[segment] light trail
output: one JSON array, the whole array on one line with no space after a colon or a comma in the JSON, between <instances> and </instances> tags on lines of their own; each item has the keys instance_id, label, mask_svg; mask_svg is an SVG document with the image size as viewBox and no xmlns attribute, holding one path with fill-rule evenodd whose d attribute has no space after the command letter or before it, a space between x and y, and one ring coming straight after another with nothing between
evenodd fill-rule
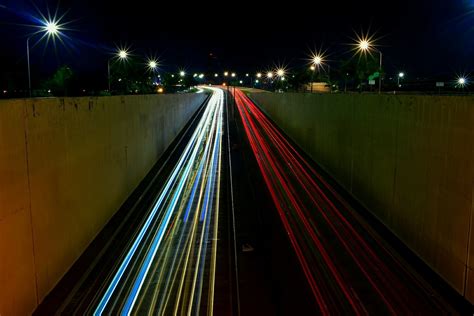
<instances>
[{"instance_id":1,"label":"light trail","mask_svg":"<svg viewBox=\"0 0 474 316\"><path fill-rule=\"evenodd\" d=\"M320 314L325 315L352 314L356 315L375 314L409 315L416 314L443 314L449 311L431 288L409 269L349 205L297 151L284 136L252 101L242 91L235 89L234 95L243 126L263 178L293 249L297 257L312 293Z\"/></svg>"},{"instance_id":2,"label":"light trail","mask_svg":"<svg viewBox=\"0 0 474 316\"><path fill-rule=\"evenodd\" d=\"M91 311L94 315L111 314L129 315L134 314L164 315L177 314L213 314L213 304L216 263L218 222L221 174L224 92L220 89L210 87L212 94L207 104L202 117L181 156L143 223L120 262L106 281L106 285L96 299ZM204 287L209 291L203 292Z\"/></svg>"}]
</instances>

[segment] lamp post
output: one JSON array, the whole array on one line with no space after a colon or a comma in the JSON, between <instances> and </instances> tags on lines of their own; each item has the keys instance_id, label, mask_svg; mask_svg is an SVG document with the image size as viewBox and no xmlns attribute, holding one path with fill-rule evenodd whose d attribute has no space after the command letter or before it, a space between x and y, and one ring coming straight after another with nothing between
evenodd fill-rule
<instances>
[{"instance_id":1,"label":"lamp post","mask_svg":"<svg viewBox=\"0 0 474 316\"><path fill-rule=\"evenodd\" d=\"M311 76L310 89L310 93L313 93L313 85L314 77L314 73L316 69L317 68L313 65L310 66Z\"/></svg>"},{"instance_id":2,"label":"lamp post","mask_svg":"<svg viewBox=\"0 0 474 316\"><path fill-rule=\"evenodd\" d=\"M147 65L148 71L150 71L152 73L153 79L152 85L158 85L157 82L156 74L155 74L157 70L158 66L158 62L154 59L148 59L147 61Z\"/></svg>"},{"instance_id":3,"label":"lamp post","mask_svg":"<svg viewBox=\"0 0 474 316\"><path fill-rule=\"evenodd\" d=\"M27 59L28 78L28 82L29 96L31 99L32 95L31 76L30 63L30 52L29 43L30 37L28 37L26 41Z\"/></svg>"},{"instance_id":4,"label":"lamp post","mask_svg":"<svg viewBox=\"0 0 474 316\"><path fill-rule=\"evenodd\" d=\"M468 84L468 79L466 77L462 76L458 78L457 81L456 87L460 88L464 93L465 88Z\"/></svg>"},{"instance_id":5,"label":"lamp post","mask_svg":"<svg viewBox=\"0 0 474 316\"><path fill-rule=\"evenodd\" d=\"M381 74L383 61L383 56L382 52L378 49L374 47L374 46L369 39L365 38L359 40L357 49L362 52L365 53L369 52L373 50L379 53L379 82L378 93L381 94L381 90L382 78Z\"/></svg>"},{"instance_id":6,"label":"lamp post","mask_svg":"<svg viewBox=\"0 0 474 316\"><path fill-rule=\"evenodd\" d=\"M108 59L108 65L107 63L108 69L108 89L110 94L111 92L111 67L110 63L112 59L117 58L122 61L128 60L127 59L129 54L128 54L127 50L123 49L121 49L115 54L117 55L113 57Z\"/></svg>"},{"instance_id":7,"label":"lamp post","mask_svg":"<svg viewBox=\"0 0 474 316\"><path fill-rule=\"evenodd\" d=\"M398 75L397 82L398 87L400 88L401 87L400 83L400 79L401 81L404 77L406 75L402 72L401 71Z\"/></svg>"},{"instance_id":8,"label":"lamp post","mask_svg":"<svg viewBox=\"0 0 474 316\"><path fill-rule=\"evenodd\" d=\"M382 65L383 55L381 51L380 50L376 50L379 52L379 89L378 93L381 94L382 77Z\"/></svg>"},{"instance_id":9,"label":"lamp post","mask_svg":"<svg viewBox=\"0 0 474 316\"><path fill-rule=\"evenodd\" d=\"M313 93L313 89L314 73L315 73L317 69L318 71L324 62L324 58L322 54L320 53L316 53L312 55L312 63L310 67L311 72L312 70L311 77L311 83L310 92Z\"/></svg>"},{"instance_id":10,"label":"lamp post","mask_svg":"<svg viewBox=\"0 0 474 316\"><path fill-rule=\"evenodd\" d=\"M43 24L44 24L41 28L41 30L48 39L51 37L56 37L60 35L61 26L59 25L57 21L51 20L47 21L44 21ZM28 80L28 84L29 96L32 97L31 71L30 60L30 47L29 43L31 37L28 37L26 41L27 58Z\"/></svg>"},{"instance_id":11,"label":"lamp post","mask_svg":"<svg viewBox=\"0 0 474 316\"><path fill-rule=\"evenodd\" d=\"M268 82L270 82L270 88L273 89L273 72L269 71L266 75Z\"/></svg>"}]
</instances>

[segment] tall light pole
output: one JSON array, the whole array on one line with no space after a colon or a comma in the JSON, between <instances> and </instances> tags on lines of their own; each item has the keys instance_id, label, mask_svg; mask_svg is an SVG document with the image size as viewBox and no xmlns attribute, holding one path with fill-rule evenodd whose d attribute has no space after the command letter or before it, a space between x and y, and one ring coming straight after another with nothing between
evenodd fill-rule
<instances>
[{"instance_id":1,"label":"tall light pole","mask_svg":"<svg viewBox=\"0 0 474 316\"><path fill-rule=\"evenodd\" d=\"M397 84L399 88L401 87L400 84L400 80L401 80L403 79L405 75L404 72L400 72L398 75L397 82Z\"/></svg>"},{"instance_id":2,"label":"tall light pole","mask_svg":"<svg viewBox=\"0 0 474 316\"><path fill-rule=\"evenodd\" d=\"M375 51L379 53L379 82L378 93L381 94L381 90L382 78L381 74L383 61L383 55L381 51L379 49L375 48L369 38L361 38L358 43L357 46L357 50L361 52L366 53L368 52L371 53L371 51Z\"/></svg>"},{"instance_id":3,"label":"tall light pole","mask_svg":"<svg viewBox=\"0 0 474 316\"><path fill-rule=\"evenodd\" d=\"M313 82L313 75L316 70L319 70L320 66L322 65L323 59L321 55L315 55L313 58L313 67L312 80ZM312 81L311 84L311 94L313 91L313 83Z\"/></svg>"},{"instance_id":4,"label":"tall light pole","mask_svg":"<svg viewBox=\"0 0 474 316\"><path fill-rule=\"evenodd\" d=\"M109 93L113 93L111 91L111 67L110 62L115 58L116 58L122 61L126 61L129 55L128 51L125 49L119 49L116 53L116 55L111 58L108 59L108 89Z\"/></svg>"},{"instance_id":5,"label":"tall light pole","mask_svg":"<svg viewBox=\"0 0 474 316\"><path fill-rule=\"evenodd\" d=\"M311 74L311 85L310 89L311 93L313 92L313 88L314 74L317 70L318 72L325 62L325 58L322 52L315 52L317 53L313 53L311 57L311 64L310 69L312 73Z\"/></svg>"},{"instance_id":6,"label":"tall light pole","mask_svg":"<svg viewBox=\"0 0 474 316\"><path fill-rule=\"evenodd\" d=\"M26 41L27 59L28 78L28 84L29 96L31 99L32 95L31 76L30 61L30 52L29 43L30 37L28 37Z\"/></svg>"},{"instance_id":7,"label":"tall light pole","mask_svg":"<svg viewBox=\"0 0 474 316\"><path fill-rule=\"evenodd\" d=\"M155 82L156 76L156 72L158 68L158 61L154 59L150 58L147 61L147 70L151 72L153 76L153 81L152 83L154 86L156 82L157 84L157 79Z\"/></svg>"},{"instance_id":8,"label":"tall light pole","mask_svg":"<svg viewBox=\"0 0 474 316\"><path fill-rule=\"evenodd\" d=\"M378 93L381 94L382 77L382 65L383 55L381 51L377 49L376 51L380 52L379 53L379 89Z\"/></svg>"},{"instance_id":9,"label":"tall light pole","mask_svg":"<svg viewBox=\"0 0 474 316\"><path fill-rule=\"evenodd\" d=\"M463 93L465 88L468 84L468 79L466 77L462 76L461 76L457 78L456 83L456 87L462 89Z\"/></svg>"},{"instance_id":10,"label":"tall light pole","mask_svg":"<svg viewBox=\"0 0 474 316\"><path fill-rule=\"evenodd\" d=\"M48 21L43 21L43 25L40 29L40 32L44 33L43 37L47 36L49 40L52 36L54 38L60 35L61 33L61 27L56 20L50 20ZM31 71L30 62L30 47L29 43L31 37L28 37L26 41L27 59L28 78L28 82L29 96L32 97Z\"/></svg>"}]
</instances>

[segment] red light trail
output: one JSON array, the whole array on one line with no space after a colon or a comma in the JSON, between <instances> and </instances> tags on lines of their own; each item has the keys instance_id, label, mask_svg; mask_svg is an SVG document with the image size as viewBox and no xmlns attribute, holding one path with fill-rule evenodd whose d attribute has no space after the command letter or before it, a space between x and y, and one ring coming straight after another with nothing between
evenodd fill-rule
<instances>
[{"instance_id":1,"label":"red light trail","mask_svg":"<svg viewBox=\"0 0 474 316\"><path fill-rule=\"evenodd\" d=\"M264 180L292 247L297 257L321 314L326 315L351 313L361 315L377 312L387 314L431 314L448 313L434 291L411 270L330 185L322 177L291 144L266 116L241 90L235 89L233 93L244 129Z\"/></svg>"}]
</instances>

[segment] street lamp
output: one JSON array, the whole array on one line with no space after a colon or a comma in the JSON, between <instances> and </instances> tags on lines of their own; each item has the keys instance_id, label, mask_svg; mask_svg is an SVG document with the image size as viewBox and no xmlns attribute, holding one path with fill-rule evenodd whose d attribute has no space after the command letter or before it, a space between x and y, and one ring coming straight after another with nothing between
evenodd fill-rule
<instances>
[{"instance_id":1,"label":"street lamp","mask_svg":"<svg viewBox=\"0 0 474 316\"><path fill-rule=\"evenodd\" d=\"M371 46L369 41L364 39L359 42L359 46L362 51L367 51L370 47Z\"/></svg>"},{"instance_id":2,"label":"street lamp","mask_svg":"<svg viewBox=\"0 0 474 316\"><path fill-rule=\"evenodd\" d=\"M357 50L362 53L367 54L367 53L371 53L371 51L375 51L379 53L379 94L381 93L381 89L382 77L380 72L382 71L382 64L383 56L382 52L378 49L374 47L373 43L371 42L370 38L366 37L361 37L363 38L359 38L359 41L357 45Z\"/></svg>"},{"instance_id":3,"label":"street lamp","mask_svg":"<svg viewBox=\"0 0 474 316\"><path fill-rule=\"evenodd\" d=\"M156 70L157 66L157 62L153 60L150 60L148 63L148 65L149 69L153 71Z\"/></svg>"},{"instance_id":4,"label":"street lamp","mask_svg":"<svg viewBox=\"0 0 474 316\"><path fill-rule=\"evenodd\" d=\"M113 93L111 91L111 67L110 63L112 59L116 58L121 61L125 61L128 59L129 55L128 50L123 48L119 48L114 57L108 59L107 63L108 79L108 89L109 93Z\"/></svg>"},{"instance_id":5,"label":"street lamp","mask_svg":"<svg viewBox=\"0 0 474 316\"><path fill-rule=\"evenodd\" d=\"M316 69L316 67L314 64L310 66L311 74L310 90L310 93L313 93L313 85L314 77L314 73Z\"/></svg>"},{"instance_id":6,"label":"street lamp","mask_svg":"<svg viewBox=\"0 0 474 316\"><path fill-rule=\"evenodd\" d=\"M267 78L271 79L273 77L273 73L271 72L267 72L267 76L266 74Z\"/></svg>"},{"instance_id":7,"label":"street lamp","mask_svg":"<svg viewBox=\"0 0 474 316\"><path fill-rule=\"evenodd\" d=\"M128 57L128 52L125 50L120 50L118 53L118 55L119 59L124 60L126 60Z\"/></svg>"},{"instance_id":8,"label":"street lamp","mask_svg":"<svg viewBox=\"0 0 474 316\"><path fill-rule=\"evenodd\" d=\"M186 71L180 71L179 73L180 77L184 77L186 73L184 72Z\"/></svg>"},{"instance_id":9,"label":"street lamp","mask_svg":"<svg viewBox=\"0 0 474 316\"><path fill-rule=\"evenodd\" d=\"M47 37L48 41L51 38L55 39L61 35L62 25L58 23L61 19L58 20L52 19L48 20L43 20L43 26L40 27L40 32L44 34L41 38ZM31 36L26 39L27 60L28 76L28 80L29 96L32 97L31 73L30 60L30 47L29 43ZM39 32L35 33L36 34Z\"/></svg>"},{"instance_id":10,"label":"street lamp","mask_svg":"<svg viewBox=\"0 0 474 316\"><path fill-rule=\"evenodd\" d=\"M398 74L397 83L400 88L400 80L401 80L403 79L405 75L404 72L401 72Z\"/></svg>"},{"instance_id":11,"label":"street lamp","mask_svg":"<svg viewBox=\"0 0 474 316\"><path fill-rule=\"evenodd\" d=\"M316 66L322 65L321 64L323 60L321 56L317 55L315 57L314 55L313 62Z\"/></svg>"},{"instance_id":12,"label":"street lamp","mask_svg":"<svg viewBox=\"0 0 474 316\"><path fill-rule=\"evenodd\" d=\"M467 79L464 77L460 77L457 79L457 83L458 87L464 88L467 84Z\"/></svg>"}]
</instances>

